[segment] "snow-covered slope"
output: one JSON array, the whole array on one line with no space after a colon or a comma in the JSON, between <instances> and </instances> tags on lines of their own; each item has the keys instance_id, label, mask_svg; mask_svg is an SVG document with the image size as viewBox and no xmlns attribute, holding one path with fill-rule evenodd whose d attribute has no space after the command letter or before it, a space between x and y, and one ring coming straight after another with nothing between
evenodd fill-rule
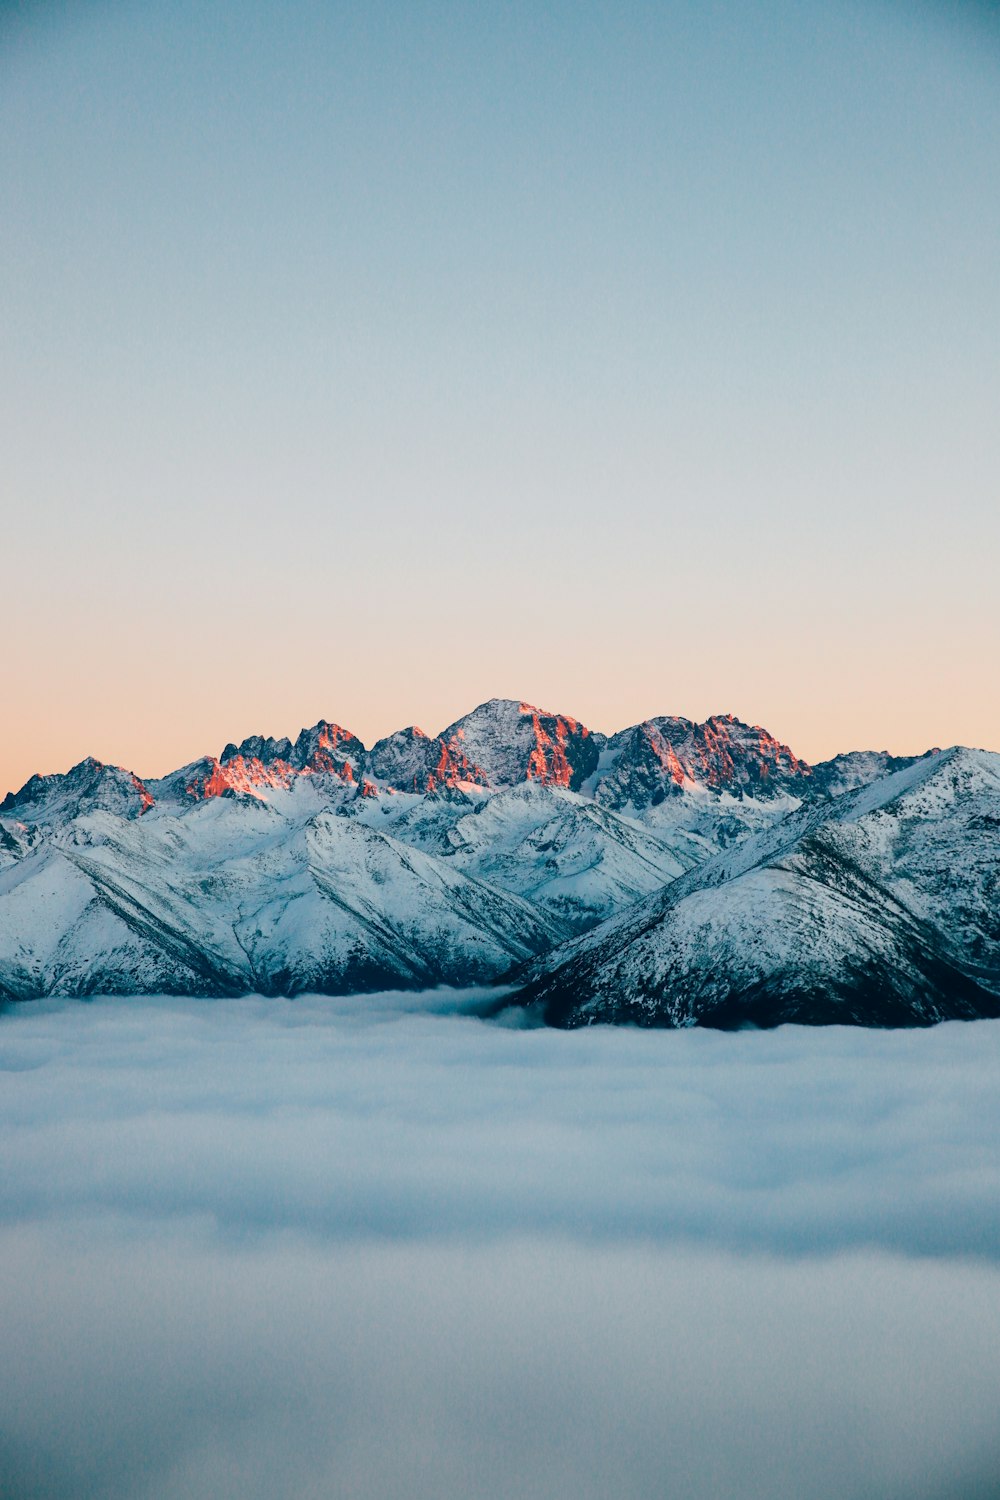
<instances>
[{"instance_id":1,"label":"snow-covered slope","mask_svg":"<svg viewBox=\"0 0 1000 1500\"><path fill-rule=\"evenodd\" d=\"M718 855L650 899L541 959L526 975L522 999L539 1004L550 1022L575 1026L602 1019L664 1025L850 1021L868 1024L923 1024L947 1017L1000 1014L1000 755L957 748L925 757L844 797L804 806L731 852Z\"/></svg>"},{"instance_id":2,"label":"snow-covered slope","mask_svg":"<svg viewBox=\"0 0 1000 1500\"><path fill-rule=\"evenodd\" d=\"M0 870L0 994L19 999L43 994L158 990L190 993L344 991L486 981L566 934L564 924L508 892L491 888L441 860L328 811L293 821L263 804L217 799L177 816L166 814L137 823L104 813L87 814L25 850Z\"/></svg>"},{"instance_id":3,"label":"snow-covered slope","mask_svg":"<svg viewBox=\"0 0 1000 1500\"><path fill-rule=\"evenodd\" d=\"M562 1025L597 1018L671 1023L783 1019L922 1019L988 1011L1000 986L997 867L1000 790L996 756L970 751L930 752L920 759L857 751L812 768L766 731L723 714L703 722L660 716L606 738L571 718L513 700L490 700L434 737L408 728L371 747L330 719L284 739L255 734L154 780L88 759L63 775L36 776L0 805L0 996L155 990L201 992L348 990L498 980L526 962L526 994Z\"/></svg>"},{"instance_id":4,"label":"snow-covered slope","mask_svg":"<svg viewBox=\"0 0 1000 1500\"><path fill-rule=\"evenodd\" d=\"M343 811L416 846L438 854L466 873L524 897L579 929L659 888L706 857L702 844L682 834L670 841L655 836L639 823L620 817L579 794L531 780L493 794L480 787L446 788L422 798L356 799Z\"/></svg>"}]
</instances>

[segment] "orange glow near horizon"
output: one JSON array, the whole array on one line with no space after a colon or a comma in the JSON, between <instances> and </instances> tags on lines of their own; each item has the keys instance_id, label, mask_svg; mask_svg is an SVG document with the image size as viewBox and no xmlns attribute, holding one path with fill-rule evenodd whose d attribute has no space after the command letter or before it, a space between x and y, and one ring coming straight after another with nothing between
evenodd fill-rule
<instances>
[{"instance_id":1,"label":"orange glow near horizon","mask_svg":"<svg viewBox=\"0 0 1000 1500\"><path fill-rule=\"evenodd\" d=\"M390 702L366 705L355 683L351 692L321 694L301 683L301 699L259 683L260 692L231 693L217 705L194 693L189 713L180 716L166 708L160 695L145 693L141 683L128 700L114 701L106 687L87 702L76 683L72 711L66 714L23 689L9 696L15 710L0 741L0 795L19 790L32 775L64 772L91 754L149 781L201 758L217 758L221 746L255 732L296 736L301 728L318 720L300 705L314 706L318 696L352 698L358 714L344 714L352 728L339 728L332 745L355 736L368 748L405 722L406 694L402 694L404 712L393 723ZM772 700L773 712L757 712L740 700L736 716L760 728L760 750L767 757L787 754L789 765L812 764L848 749L885 749L898 754L918 753L934 746L963 743L994 749L1000 741L1000 717L989 694L978 694L959 704L954 690L932 711L922 699L887 699L883 715L876 703L853 701L841 719L807 702L787 703L772 687L760 697ZM692 712L691 697L662 690L654 698L637 692L618 712L555 715L566 726L581 723L607 734L662 714L681 714L699 723L709 723L713 714ZM566 785L568 769L557 731L554 741L539 728L531 775ZM455 743L442 749L432 780L439 785L486 779ZM440 699L439 720L450 723L490 695L478 684L460 699ZM655 754L675 781L684 778L683 762L669 745L652 741ZM313 767L354 778L352 763L320 749ZM272 784L277 767L242 767L244 789ZM235 767L225 776L212 771L220 787L236 783ZM179 679L170 699L181 701L185 683ZM542 702L559 701L554 692L533 694Z\"/></svg>"},{"instance_id":2,"label":"orange glow near horizon","mask_svg":"<svg viewBox=\"0 0 1000 1500\"><path fill-rule=\"evenodd\" d=\"M0 171L5 206L0 509L0 794L94 756L150 781L259 734L289 736L331 714L315 767L359 767L346 727L368 746L409 724L426 723L432 739L490 697L529 702L604 734L672 714L700 723L731 713L809 765L855 748L910 754L957 743L999 750L1000 425L997 421L999 50L943 7L831 4L701 7L544 7L528 28L518 7L373 7L256 7L249 27L240 8L125 4L15 7L26 43L6 48ZM437 784L477 774L468 745L412 759ZM565 745L546 717L531 775L566 784Z\"/></svg>"}]
</instances>

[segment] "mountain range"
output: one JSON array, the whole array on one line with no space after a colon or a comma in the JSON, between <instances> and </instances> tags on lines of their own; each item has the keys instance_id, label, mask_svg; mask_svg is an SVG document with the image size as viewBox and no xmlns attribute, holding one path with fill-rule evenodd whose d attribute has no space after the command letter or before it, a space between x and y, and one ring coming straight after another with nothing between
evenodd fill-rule
<instances>
[{"instance_id":1,"label":"mountain range","mask_svg":"<svg viewBox=\"0 0 1000 1500\"><path fill-rule=\"evenodd\" d=\"M550 1024L771 1025L784 1021L897 1025L1000 1014L1000 754L954 747L908 758L862 750L811 766L763 729L722 714L702 723L665 715L605 737L569 716L495 698L434 736L410 726L368 748L351 732L325 719L292 740L254 735L154 780L89 758L63 774L35 776L0 803L0 999L103 993L286 994L497 983L499 1005L523 1004Z\"/></svg>"}]
</instances>

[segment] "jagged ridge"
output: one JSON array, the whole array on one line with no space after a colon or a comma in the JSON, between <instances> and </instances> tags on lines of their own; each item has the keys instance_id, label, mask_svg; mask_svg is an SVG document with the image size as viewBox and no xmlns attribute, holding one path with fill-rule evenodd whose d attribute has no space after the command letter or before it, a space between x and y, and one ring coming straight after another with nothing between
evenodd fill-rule
<instances>
[{"instance_id":1,"label":"jagged ridge","mask_svg":"<svg viewBox=\"0 0 1000 1500\"><path fill-rule=\"evenodd\" d=\"M528 959L520 996L557 1025L625 1019L651 1024L772 1024L785 1019L906 1023L993 1012L1000 987L1000 775L987 752L928 752L921 758L857 751L811 767L766 731L723 714L701 723L665 715L607 737L573 719L512 700L491 700L432 737L413 726L366 748L353 733L326 719L292 739L254 735L155 780L89 758L63 775L36 776L0 804L0 996L155 990L207 993L348 990L498 980Z\"/></svg>"}]
</instances>

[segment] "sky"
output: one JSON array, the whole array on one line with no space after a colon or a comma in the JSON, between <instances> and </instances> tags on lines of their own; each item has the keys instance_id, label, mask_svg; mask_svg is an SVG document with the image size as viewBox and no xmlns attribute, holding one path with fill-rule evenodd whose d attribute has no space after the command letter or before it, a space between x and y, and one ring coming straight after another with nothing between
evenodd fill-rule
<instances>
[{"instance_id":1,"label":"sky","mask_svg":"<svg viewBox=\"0 0 1000 1500\"><path fill-rule=\"evenodd\" d=\"M599 1027L571 1033L488 1025L475 1017L475 995L204 1001L137 998L9 1006L0 1018L0 1323L4 1327L0 1459L4 1500L179 1500L197 1494L224 1500L607 1500L661 1500L664 1493L705 1500L997 1500L996 1392L1000 1371L1000 1201L996 1154L1000 1023L956 1023L912 1031L785 1027L771 1033L654 1032Z\"/></svg>"},{"instance_id":2,"label":"sky","mask_svg":"<svg viewBox=\"0 0 1000 1500\"><path fill-rule=\"evenodd\" d=\"M1000 749L996 562L1000 549L1000 20L995 5L868 0L696 0L385 4L27 0L0 8L0 558L2 562L0 792L92 754L151 777L254 732L290 734L327 716L370 742L410 722L433 733L490 696L520 697L608 732L654 714L731 712L764 726L811 761L854 747L908 752L958 742Z\"/></svg>"}]
</instances>

